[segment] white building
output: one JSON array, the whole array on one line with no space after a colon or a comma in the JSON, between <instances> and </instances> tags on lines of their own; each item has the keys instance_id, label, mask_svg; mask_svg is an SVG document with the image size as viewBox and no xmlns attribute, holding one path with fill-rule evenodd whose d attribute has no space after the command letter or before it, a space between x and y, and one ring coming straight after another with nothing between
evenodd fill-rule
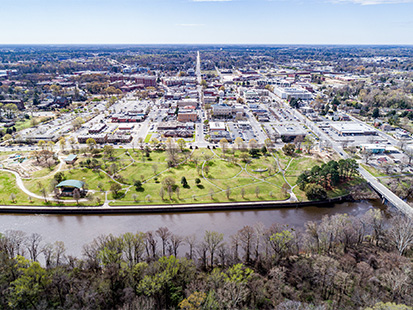
<instances>
[{"instance_id":1,"label":"white building","mask_svg":"<svg viewBox=\"0 0 413 310\"><path fill-rule=\"evenodd\" d=\"M274 93L279 97L282 99L286 99L290 97L292 98L293 97L299 99L308 100L312 99L312 94L308 91L304 89L299 88L287 87L274 87Z\"/></svg>"},{"instance_id":2,"label":"white building","mask_svg":"<svg viewBox=\"0 0 413 310\"><path fill-rule=\"evenodd\" d=\"M343 136L353 136L372 135L377 135L377 131L363 124L352 122L336 122L331 124L330 125L330 126L338 135Z\"/></svg>"},{"instance_id":3,"label":"white building","mask_svg":"<svg viewBox=\"0 0 413 310\"><path fill-rule=\"evenodd\" d=\"M216 105L212 105L212 111L214 116L228 116L232 115L232 107L225 104L214 104Z\"/></svg>"},{"instance_id":4,"label":"white building","mask_svg":"<svg viewBox=\"0 0 413 310\"><path fill-rule=\"evenodd\" d=\"M210 131L225 131L226 129L225 123L223 122L211 122L209 123Z\"/></svg>"}]
</instances>

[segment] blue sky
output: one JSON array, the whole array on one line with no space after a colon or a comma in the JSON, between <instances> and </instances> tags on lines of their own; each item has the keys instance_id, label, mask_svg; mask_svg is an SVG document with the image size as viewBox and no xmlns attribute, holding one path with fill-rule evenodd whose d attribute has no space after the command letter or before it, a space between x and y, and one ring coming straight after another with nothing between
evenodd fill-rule
<instances>
[{"instance_id":1,"label":"blue sky","mask_svg":"<svg viewBox=\"0 0 413 310\"><path fill-rule=\"evenodd\" d=\"M0 0L0 44L40 44L45 43L56 44L77 43L84 44L117 43L134 44L173 43L196 44L385 44L413 44L413 0L226 0L34 0Z\"/></svg>"}]
</instances>

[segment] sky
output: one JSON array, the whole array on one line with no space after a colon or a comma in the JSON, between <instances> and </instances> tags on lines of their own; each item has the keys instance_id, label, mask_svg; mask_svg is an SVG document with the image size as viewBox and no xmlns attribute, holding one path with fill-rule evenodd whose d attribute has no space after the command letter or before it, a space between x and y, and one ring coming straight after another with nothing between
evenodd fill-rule
<instances>
[{"instance_id":1,"label":"sky","mask_svg":"<svg viewBox=\"0 0 413 310\"><path fill-rule=\"evenodd\" d=\"M413 0L0 0L0 44L397 44L413 44Z\"/></svg>"}]
</instances>

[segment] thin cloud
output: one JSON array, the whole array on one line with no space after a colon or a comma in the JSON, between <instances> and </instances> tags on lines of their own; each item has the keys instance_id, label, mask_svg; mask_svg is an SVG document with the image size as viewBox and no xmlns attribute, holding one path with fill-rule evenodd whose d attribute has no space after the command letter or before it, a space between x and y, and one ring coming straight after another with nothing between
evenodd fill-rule
<instances>
[{"instance_id":1,"label":"thin cloud","mask_svg":"<svg viewBox=\"0 0 413 310\"><path fill-rule=\"evenodd\" d=\"M192 2L230 2L234 0L232 0L192 0Z\"/></svg>"},{"instance_id":2,"label":"thin cloud","mask_svg":"<svg viewBox=\"0 0 413 310\"><path fill-rule=\"evenodd\" d=\"M200 27L206 25L204 24L177 24L178 26L185 27Z\"/></svg>"},{"instance_id":3,"label":"thin cloud","mask_svg":"<svg viewBox=\"0 0 413 310\"><path fill-rule=\"evenodd\" d=\"M338 3L351 3L363 5L371 5L390 4L396 4L409 3L413 3L413 0L333 0L329 2Z\"/></svg>"}]
</instances>

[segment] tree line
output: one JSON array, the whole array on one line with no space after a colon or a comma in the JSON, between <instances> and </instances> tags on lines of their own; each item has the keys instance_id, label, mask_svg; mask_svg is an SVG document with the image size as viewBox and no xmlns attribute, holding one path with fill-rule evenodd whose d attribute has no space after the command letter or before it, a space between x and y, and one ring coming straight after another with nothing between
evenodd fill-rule
<instances>
[{"instance_id":1,"label":"tree line","mask_svg":"<svg viewBox=\"0 0 413 310\"><path fill-rule=\"evenodd\" d=\"M126 233L118 236L102 235L83 247L83 258L66 255L64 243L44 244L40 235L36 234L27 235L20 231L7 231L0 236L0 309L9 309L283 309L409 309L413 304L413 264L412 260L413 220L398 215L388 221L378 209L372 209L362 216L356 217L344 214L326 216L319 222L308 222L303 228L293 228L283 224L245 226L231 237L215 231L206 231L203 237L176 235L165 227L146 232Z\"/></svg>"},{"instance_id":2,"label":"tree line","mask_svg":"<svg viewBox=\"0 0 413 310\"><path fill-rule=\"evenodd\" d=\"M358 176L358 163L353 159L341 159L338 161L332 160L327 163L313 166L311 170L306 170L299 175L297 181L298 186L301 190L305 191L308 199L311 200L322 200L327 198L327 190L331 189L342 183L346 182L354 177Z\"/></svg>"}]
</instances>

